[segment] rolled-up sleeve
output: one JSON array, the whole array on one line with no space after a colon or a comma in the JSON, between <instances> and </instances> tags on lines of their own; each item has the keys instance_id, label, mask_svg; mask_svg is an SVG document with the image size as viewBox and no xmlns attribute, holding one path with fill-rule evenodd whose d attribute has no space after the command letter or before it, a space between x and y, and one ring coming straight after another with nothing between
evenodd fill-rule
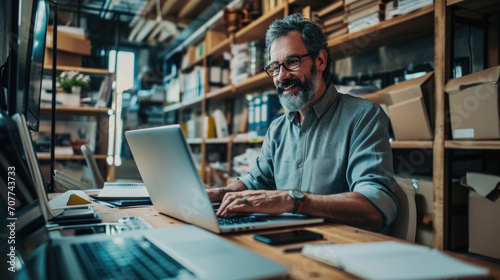
<instances>
[{"instance_id":1,"label":"rolled-up sleeve","mask_svg":"<svg viewBox=\"0 0 500 280\"><path fill-rule=\"evenodd\" d=\"M392 150L390 146L388 130L390 124L387 116L377 103L367 107L359 117L354 124L352 137L350 143L351 147L350 151L346 177L351 191L360 193L366 197L381 213L384 219L384 231L396 217L399 204L397 197L395 196L393 187L395 182L393 174L392 157Z\"/></svg>"}]
</instances>

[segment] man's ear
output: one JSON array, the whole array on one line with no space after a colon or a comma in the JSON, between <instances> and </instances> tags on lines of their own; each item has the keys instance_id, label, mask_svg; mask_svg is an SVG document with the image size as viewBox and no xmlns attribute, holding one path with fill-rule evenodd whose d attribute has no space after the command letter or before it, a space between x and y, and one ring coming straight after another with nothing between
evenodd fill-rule
<instances>
[{"instance_id":1,"label":"man's ear","mask_svg":"<svg viewBox=\"0 0 500 280\"><path fill-rule=\"evenodd\" d=\"M318 55L317 57L316 64L317 68L319 71L323 71L326 69L327 63L328 54L326 50L322 49L323 50L320 50Z\"/></svg>"}]
</instances>

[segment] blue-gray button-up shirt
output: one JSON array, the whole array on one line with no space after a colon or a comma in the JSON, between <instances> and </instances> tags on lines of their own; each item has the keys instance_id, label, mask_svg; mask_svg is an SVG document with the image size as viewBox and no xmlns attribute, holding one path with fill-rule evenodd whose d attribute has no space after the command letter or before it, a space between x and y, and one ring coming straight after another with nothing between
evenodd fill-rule
<instances>
[{"instance_id":1,"label":"blue-gray button-up shirt","mask_svg":"<svg viewBox=\"0 0 500 280\"><path fill-rule=\"evenodd\" d=\"M391 146L389 140L389 119L379 105L371 101L345 94L338 93L333 85L330 85L325 93L315 105L307 111L302 124L300 124L298 112L290 112L274 120L268 130L259 156L247 174L239 179L250 189L284 190L299 189L305 192L328 195L352 191L363 194L383 215L385 229L396 216L398 202L393 190L394 178Z\"/></svg>"}]
</instances>

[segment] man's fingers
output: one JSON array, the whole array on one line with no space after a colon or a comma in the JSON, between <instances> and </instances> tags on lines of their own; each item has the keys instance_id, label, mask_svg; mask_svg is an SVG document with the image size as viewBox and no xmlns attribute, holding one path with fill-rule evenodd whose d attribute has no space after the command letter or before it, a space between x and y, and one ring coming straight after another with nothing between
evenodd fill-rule
<instances>
[{"instance_id":1,"label":"man's fingers","mask_svg":"<svg viewBox=\"0 0 500 280\"><path fill-rule=\"evenodd\" d=\"M240 196L236 194L238 193L226 193L218 210L216 214L217 216L221 216L225 211L228 206Z\"/></svg>"},{"instance_id":2,"label":"man's fingers","mask_svg":"<svg viewBox=\"0 0 500 280\"><path fill-rule=\"evenodd\" d=\"M225 206L225 208L218 212L218 215L224 217L233 214L235 214L235 212L248 212L251 207L248 200L244 197L242 198L232 197L233 200Z\"/></svg>"}]
</instances>

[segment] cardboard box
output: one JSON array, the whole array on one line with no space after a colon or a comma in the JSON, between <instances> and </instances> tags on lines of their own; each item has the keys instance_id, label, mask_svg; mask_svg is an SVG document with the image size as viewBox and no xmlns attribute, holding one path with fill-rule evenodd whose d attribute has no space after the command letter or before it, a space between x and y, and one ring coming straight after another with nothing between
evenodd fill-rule
<instances>
[{"instance_id":1,"label":"cardboard box","mask_svg":"<svg viewBox=\"0 0 500 280\"><path fill-rule=\"evenodd\" d=\"M475 253L494 258L500 259L500 220L498 215L500 212L500 176L490 175L472 172L468 172L464 181L463 185L470 187L469 196L469 251Z\"/></svg>"},{"instance_id":2,"label":"cardboard box","mask_svg":"<svg viewBox=\"0 0 500 280\"><path fill-rule=\"evenodd\" d=\"M216 46L226 39L227 37L225 32L216 31L212 30L207 30L205 37L205 41L206 51L209 52Z\"/></svg>"},{"instance_id":3,"label":"cardboard box","mask_svg":"<svg viewBox=\"0 0 500 280\"><path fill-rule=\"evenodd\" d=\"M396 140L429 140L433 139L433 136L424 102L423 97L418 97L403 102L388 106L388 110Z\"/></svg>"},{"instance_id":4,"label":"cardboard box","mask_svg":"<svg viewBox=\"0 0 500 280\"><path fill-rule=\"evenodd\" d=\"M89 39L85 39L85 35L74 33L66 32L58 30L57 37L57 50L75 54L86 55L91 55L91 44ZM49 26L47 31L46 42L46 48L53 49L53 27Z\"/></svg>"},{"instance_id":5,"label":"cardboard box","mask_svg":"<svg viewBox=\"0 0 500 280\"><path fill-rule=\"evenodd\" d=\"M429 140L433 138L432 128L433 124L432 111L433 113L433 102L434 82L433 71L421 77L396 84L385 88L375 93L381 97L383 101L388 107L388 111L396 140Z\"/></svg>"},{"instance_id":6,"label":"cardboard box","mask_svg":"<svg viewBox=\"0 0 500 280\"><path fill-rule=\"evenodd\" d=\"M60 66L69 66L82 67L82 55L64 52L62 51L58 51L57 54L57 65ZM44 65L50 67L52 66L53 53L52 49L48 49L46 48L45 50Z\"/></svg>"},{"instance_id":7,"label":"cardboard box","mask_svg":"<svg viewBox=\"0 0 500 280\"><path fill-rule=\"evenodd\" d=\"M453 139L496 139L500 138L499 91L500 65L462 77L450 80L445 87L445 91L449 96L450 119L451 123Z\"/></svg>"},{"instance_id":8,"label":"cardboard box","mask_svg":"<svg viewBox=\"0 0 500 280\"><path fill-rule=\"evenodd\" d=\"M193 64L196 59L196 55L197 47L196 45L193 45L188 47L185 54L183 55L181 63L181 69L184 69L189 67Z\"/></svg>"}]
</instances>

